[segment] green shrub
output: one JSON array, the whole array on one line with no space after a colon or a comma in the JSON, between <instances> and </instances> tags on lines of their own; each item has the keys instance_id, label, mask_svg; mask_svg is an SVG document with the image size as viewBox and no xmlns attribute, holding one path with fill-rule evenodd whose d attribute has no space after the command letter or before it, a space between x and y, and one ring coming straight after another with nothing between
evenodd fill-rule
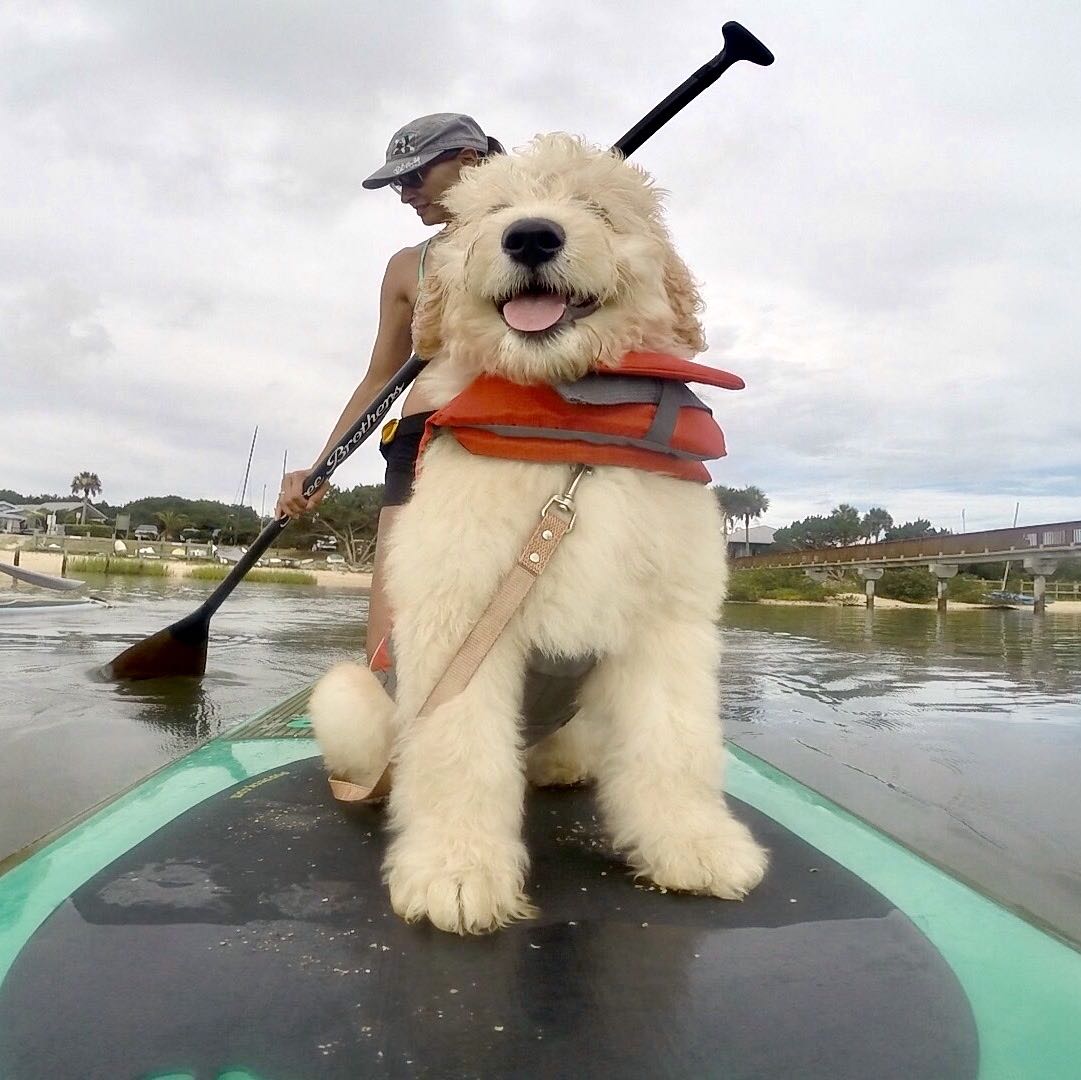
<instances>
[{"instance_id":1,"label":"green shrub","mask_svg":"<svg viewBox=\"0 0 1081 1080\"><path fill-rule=\"evenodd\" d=\"M924 566L905 568L887 569L880 580L876 584L876 595L913 603L925 603L936 598L937 592L935 577Z\"/></svg>"},{"instance_id":2,"label":"green shrub","mask_svg":"<svg viewBox=\"0 0 1081 1080\"><path fill-rule=\"evenodd\" d=\"M837 586L825 586L812 581L801 569L762 567L735 571L730 575L728 599L735 601L753 602L762 599L809 601L820 601L837 591Z\"/></svg>"},{"instance_id":3,"label":"green shrub","mask_svg":"<svg viewBox=\"0 0 1081 1080\"><path fill-rule=\"evenodd\" d=\"M825 600L829 594L824 586L809 581L809 588L805 589L787 588L777 588L771 590L762 597L766 599L792 601L818 601Z\"/></svg>"},{"instance_id":4,"label":"green shrub","mask_svg":"<svg viewBox=\"0 0 1081 1080\"><path fill-rule=\"evenodd\" d=\"M68 572L117 575L168 576L168 568L164 563L132 558L107 556L91 556L87 557L71 557L68 561Z\"/></svg>"},{"instance_id":5,"label":"green shrub","mask_svg":"<svg viewBox=\"0 0 1081 1080\"><path fill-rule=\"evenodd\" d=\"M65 525L65 536L73 537L113 538L113 527L101 524L91 524L83 525Z\"/></svg>"},{"instance_id":6,"label":"green shrub","mask_svg":"<svg viewBox=\"0 0 1081 1080\"><path fill-rule=\"evenodd\" d=\"M757 602L760 597L752 578L753 571L738 571L731 574L728 582L727 599L734 602Z\"/></svg>"},{"instance_id":7,"label":"green shrub","mask_svg":"<svg viewBox=\"0 0 1081 1080\"><path fill-rule=\"evenodd\" d=\"M958 574L955 578L951 579L948 586L948 598L957 602L970 603L983 603L988 592L999 587L1001 582L990 582L982 578L965 574Z\"/></svg>"},{"instance_id":8,"label":"green shrub","mask_svg":"<svg viewBox=\"0 0 1081 1080\"><path fill-rule=\"evenodd\" d=\"M314 585L318 583L315 574L295 570L261 569L256 568L248 572L243 580L259 583L268 583L302 585ZM189 576L196 579L217 581L225 578L232 568L223 564L201 566L194 568Z\"/></svg>"}]
</instances>

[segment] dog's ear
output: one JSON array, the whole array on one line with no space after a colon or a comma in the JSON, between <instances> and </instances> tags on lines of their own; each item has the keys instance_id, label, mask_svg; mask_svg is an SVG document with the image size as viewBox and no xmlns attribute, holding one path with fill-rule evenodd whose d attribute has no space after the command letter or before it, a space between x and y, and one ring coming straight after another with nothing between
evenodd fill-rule
<instances>
[{"instance_id":1,"label":"dog's ear","mask_svg":"<svg viewBox=\"0 0 1081 1080\"><path fill-rule=\"evenodd\" d=\"M413 350L421 359L430 360L443 349L443 316L446 296L445 277L440 271L435 251L430 246L427 256L424 276L419 288L411 326Z\"/></svg>"},{"instance_id":2,"label":"dog's ear","mask_svg":"<svg viewBox=\"0 0 1081 1080\"><path fill-rule=\"evenodd\" d=\"M663 275L664 285L674 317L673 334L676 342L696 354L703 351L706 346L703 330L698 315L703 305L697 286L685 264L673 250L669 249L664 265Z\"/></svg>"}]
</instances>

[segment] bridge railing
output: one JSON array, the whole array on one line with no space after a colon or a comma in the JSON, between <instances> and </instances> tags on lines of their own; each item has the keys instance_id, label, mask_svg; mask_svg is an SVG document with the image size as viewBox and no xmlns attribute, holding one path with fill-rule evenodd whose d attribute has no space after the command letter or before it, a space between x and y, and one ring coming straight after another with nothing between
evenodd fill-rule
<instances>
[{"instance_id":1,"label":"bridge railing","mask_svg":"<svg viewBox=\"0 0 1081 1080\"><path fill-rule=\"evenodd\" d=\"M895 565L918 564L941 559L951 562L970 562L1016 560L1035 554L1081 556L1081 520L1004 529L845 546L808 549L792 552L733 557L729 564L736 569L760 567L837 567L849 565Z\"/></svg>"}]
</instances>

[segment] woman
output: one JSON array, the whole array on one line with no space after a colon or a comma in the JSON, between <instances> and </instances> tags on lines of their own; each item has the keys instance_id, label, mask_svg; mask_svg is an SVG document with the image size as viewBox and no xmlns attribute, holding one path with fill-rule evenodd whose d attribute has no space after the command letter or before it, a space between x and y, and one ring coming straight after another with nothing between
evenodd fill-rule
<instances>
[{"instance_id":1,"label":"woman","mask_svg":"<svg viewBox=\"0 0 1081 1080\"><path fill-rule=\"evenodd\" d=\"M502 146L484 133L473 118L460 114L441 113L418 118L395 133L388 146L384 165L362 183L367 190L389 186L400 195L401 202L414 210L426 226L445 225L450 218L438 200L457 181L462 169L472 166L490 154L503 152ZM398 252L388 262L381 289L379 324L369 368L350 399L312 467L319 464L368 407L376 394L411 355L411 321L430 240ZM437 404L425 398L423 387L417 384L406 394L400 421L391 421L383 428L381 451L387 462L384 500L378 523L366 642L369 658L391 627L382 577L387 538L400 507L410 498L417 454L426 419ZM299 470L285 475L275 512L295 517L317 506L327 491L326 485L306 501L302 493L303 481L311 470Z\"/></svg>"}]
</instances>

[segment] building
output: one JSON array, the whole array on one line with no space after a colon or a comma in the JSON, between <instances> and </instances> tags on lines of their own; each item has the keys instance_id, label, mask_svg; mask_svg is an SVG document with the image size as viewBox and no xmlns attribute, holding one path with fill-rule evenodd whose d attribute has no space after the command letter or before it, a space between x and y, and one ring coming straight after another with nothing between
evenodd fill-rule
<instances>
[{"instance_id":1,"label":"building","mask_svg":"<svg viewBox=\"0 0 1081 1080\"><path fill-rule=\"evenodd\" d=\"M77 522L81 523L84 503L80 499L70 501L58 501L46 502L34 505L24 505L17 508L21 513L36 511L47 518L53 515L57 518L65 514L75 514ZM91 504L86 503L86 524L102 524L107 522L107 516Z\"/></svg>"},{"instance_id":2,"label":"building","mask_svg":"<svg viewBox=\"0 0 1081 1080\"><path fill-rule=\"evenodd\" d=\"M21 533L29 531L29 519L18 507L6 501L0 500L0 533Z\"/></svg>"},{"instance_id":3,"label":"building","mask_svg":"<svg viewBox=\"0 0 1081 1080\"><path fill-rule=\"evenodd\" d=\"M753 526L747 531L741 525L737 525L728 533L727 544L727 553L729 557L739 557L750 555L768 554L771 550L774 540L775 529L765 525Z\"/></svg>"}]
</instances>

